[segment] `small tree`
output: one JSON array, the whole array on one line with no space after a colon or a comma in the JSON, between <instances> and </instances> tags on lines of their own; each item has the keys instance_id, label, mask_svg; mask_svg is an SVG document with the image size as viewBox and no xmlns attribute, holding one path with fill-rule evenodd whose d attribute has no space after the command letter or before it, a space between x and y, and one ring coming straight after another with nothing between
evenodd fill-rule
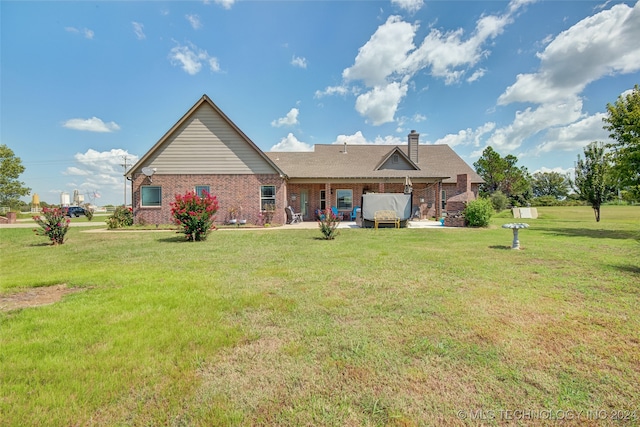
<instances>
[{"instance_id":1,"label":"small tree","mask_svg":"<svg viewBox=\"0 0 640 427\"><path fill-rule=\"evenodd\" d=\"M627 189L633 193L635 198L640 198L640 87L636 84L633 89L619 96L615 103L607 105L607 116L602 120L607 124L603 127L610 132L610 137L617 142L608 145L612 149L611 154L613 158L612 171L616 178L619 186L623 189Z\"/></svg>"},{"instance_id":2,"label":"small tree","mask_svg":"<svg viewBox=\"0 0 640 427\"><path fill-rule=\"evenodd\" d=\"M334 215L331 209L327 209L322 213L320 214L318 222L320 230L325 240L333 240L338 234L337 228L341 222L336 215Z\"/></svg>"},{"instance_id":3,"label":"small tree","mask_svg":"<svg viewBox=\"0 0 640 427\"><path fill-rule=\"evenodd\" d=\"M201 241L206 240L207 236L211 230L216 229L213 223L218 207L218 202L216 197L211 195L205 191L202 192L202 196L190 191L183 196L178 194L175 197L175 202L171 203L171 212L175 223L181 226L187 240L194 241Z\"/></svg>"},{"instance_id":4,"label":"small tree","mask_svg":"<svg viewBox=\"0 0 640 427\"><path fill-rule=\"evenodd\" d=\"M537 172L533 174L532 183L533 194L535 197L552 196L559 200L567 196L568 195L570 186L569 179L567 175L551 171L553 172Z\"/></svg>"},{"instance_id":5,"label":"small tree","mask_svg":"<svg viewBox=\"0 0 640 427\"><path fill-rule=\"evenodd\" d=\"M64 209L56 208L43 208L42 213L44 220L40 215L31 217L41 228L32 230L38 235L48 236L53 245L61 245L64 243L64 239L69 227L70 219L66 218Z\"/></svg>"},{"instance_id":6,"label":"small tree","mask_svg":"<svg viewBox=\"0 0 640 427\"><path fill-rule=\"evenodd\" d=\"M498 190L491 194L490 199L492 203L493 207L495 211L499 212L505 209L506 209L507 206L509 202L508 198L500 191Z\"/></svg>"},{"instance_id":7,"label":"small tree","mask_svg":"<svg viewBox=\"0 0 640 427\"><path fill-rule=\"evenodd\" d=\"M581 199L587 201L593 208L597 223L600 221L600 210L601 204L607 200L611 193L611 189L607 184L608 177L610 166L605 153L604 144L600 142L592 142L584 148L584 161L578 154L578 158L575 168L575 180L572 184L574 189Z\"/></svg>"},{"instance_id":8,"label":"small tree","mask_svg":"<svg viewBox=\"0 0 640 427\"><path fill-rule=\"evenodd\" d=\"M493 206L491 200L486 198L480 198L469 202L465 208L464 213L465 220L468 226L475 227L487 227L494 212Z\"/></svg>"},{"instance_id":9,"label":"small tree","mask_svg":"<svg viewBox=\"0 0 640 427\"><path fill-rule=\"evenodd\" d=\"M2 144L0 147L0 206L8 206L13 209L18 206L20 197L28 195L32 189L24 186L24 182L19 181L19 176L24 172L25 168L22 164L21 159L15 156L14 152L6 145Z\"/></svg>"}]
</instances>

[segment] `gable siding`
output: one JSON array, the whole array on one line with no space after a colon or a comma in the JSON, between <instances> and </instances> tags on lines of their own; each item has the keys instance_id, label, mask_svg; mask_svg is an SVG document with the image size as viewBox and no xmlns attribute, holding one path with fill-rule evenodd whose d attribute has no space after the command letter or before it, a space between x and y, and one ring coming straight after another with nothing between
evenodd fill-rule
<instances>
[{"instance_id":1,"label":"gable siding","mask_svg":"<svg viewBox=\"0 0 640 427\"><path fill-rule=\"evenodd\" d=\"M150 159L147 165L157 169L157 173L170 174L272 174L278 173L240 134L209 105L203 104L186 122L182 124L172 136L168 138Z\"/></svg>"},{"instance_id":2,"label":"gable siding","mask_svg":"<svg viewBox=\"0 0 640 427\"><path fill-rule=\"evenodd\" d=\"M406 161L402 156L398 155L398 162L396 163L393 162L393 158L395 154L392 154L389 159L384 162L378 170L415 170L415 168Z\"/></svg>"}]
</instances>

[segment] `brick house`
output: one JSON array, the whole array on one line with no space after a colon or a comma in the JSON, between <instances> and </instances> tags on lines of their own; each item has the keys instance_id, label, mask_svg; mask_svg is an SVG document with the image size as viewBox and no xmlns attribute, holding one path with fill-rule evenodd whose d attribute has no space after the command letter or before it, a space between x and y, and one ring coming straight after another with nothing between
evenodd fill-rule
<instances>
[{"instance_id":1,"label":"brick house","mask_svg":"<svg viewBox=\"0 0 640 427\"><path fill-rule=\"evenodd\" d=\"M315 220L315 210L336 206L346 217L359 203L362 194L369 192L401 193L412 190L414 211L419 211L422 217L440 217L443 213L462 210L467 200L475 199L482 179L448 145L419 145L419 133L412 131L408 136L408 144L402 146L380 145L314 145L314 152L264 152L235 125L205 94L126 174L132 185L132 205L136 223L162 224L171 222L170 206L175 194L206 190L218 198L220 208L217 215L217 223L225 222L233 216L251 223L263 222L266 209L273 209L273 224L283 224L286 220L285 207L291 205L295 212L301 212L304 220Z\"/></svg>"}]
</instances>

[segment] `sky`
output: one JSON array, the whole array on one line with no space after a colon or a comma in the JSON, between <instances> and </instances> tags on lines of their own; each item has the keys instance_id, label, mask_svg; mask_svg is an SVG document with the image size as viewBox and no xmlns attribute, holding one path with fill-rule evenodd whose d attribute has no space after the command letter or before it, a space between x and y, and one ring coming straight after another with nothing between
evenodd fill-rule
<instances>
[{"instance_id":1,"label":"sky","mask_svg":"<svg viewBox=\"0 0 640 427\"><path fill-rule=\"evenodd\" d=\"M130 203L130 186L124 182L124 165L132 166L205 94L263 151L310 151L314 144L406 144L408 132L417 130L422 144L449 144L471 167L488 145L503 156L514 154L530 173L553 171L569 173L588 142L609 140L602 121L607 106L640 81L640 1L554 1L304 0L114 1L0 1L0 143L11 148L27 170L19 178L46 203L60 203L60 193L77 191L95 205Z\"/></svg>"}]
</instances>

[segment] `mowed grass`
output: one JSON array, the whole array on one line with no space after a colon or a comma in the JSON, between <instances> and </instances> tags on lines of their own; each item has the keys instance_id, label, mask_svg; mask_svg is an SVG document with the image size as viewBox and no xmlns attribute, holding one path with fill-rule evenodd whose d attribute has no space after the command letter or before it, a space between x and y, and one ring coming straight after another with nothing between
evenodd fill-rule
<instances>
[{"instance_id":1,"label":"mowed grass","mask_svg":"<svg viewBox=\"0 0 640 427\"><path fill-rule=\"evenodd\" d=\"M319 230L229 230L214 232L206 242L190 243L171 232L87 232L86 228L72 228L64 246L52 247L28 229L0 229L0 293L12 293L24 288L60 284L83 289L52 305L0 313L0 425L336 425L466 425L516 423L555 424L557 420L506 420L500 411L583 411L582 419L563 420L564 425L639 425L640 408L640 207L604 206L600 224L594 221L591 208L539 208L539 220L515 220L503 212L488 229L343 229L335 241L320 240ZM526 221L532 227L520 232L521 251L510 251L512 233L499 226L512 221ZM607 411L608 419L594 420L586 411ZM612 421L613 410L630 419L622 422Z\"/></svg>"}]
</instances>

